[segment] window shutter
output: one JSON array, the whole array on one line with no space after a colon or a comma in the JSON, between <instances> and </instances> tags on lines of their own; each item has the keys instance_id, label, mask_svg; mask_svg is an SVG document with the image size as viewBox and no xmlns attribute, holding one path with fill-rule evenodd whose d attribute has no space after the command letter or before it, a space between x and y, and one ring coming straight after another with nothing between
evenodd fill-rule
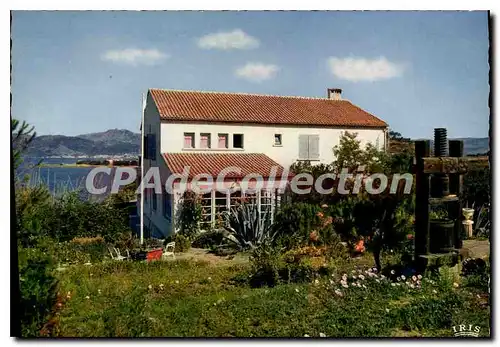
<instances>
[{"instance_id":1,"label":"window shutter","mask_svg":"<svg viewBox=\"0 0 500 347\"><path fill-rule=\"evenodd\" d=\"M299 135L299 159L301 160L305 160L309 159L309 146L308 135Z\"/></svg>"},{"instance_id":2,"label":"window shutter","mask_svg":"<svg viewBox=\"0 0 500 347\"><path fill-rule=\"evenodd\" d=\"M148 139L149 145L149 159L154 160L156 160L156 135L152 134L149 134L149 141Z\"/></svg>"},{"instance_id":3,"label":"window shutter","mask_svg":"<svg viewBox=\"0 0 500 347\"><path fill-rule=\"evenodd\" d=\"M308 139L309 151L309 159L310 159L314 160L319 159L319 135L309 135Z\"/></svg>"},{"instance_id":4,"label":"window shutter","mask_svg":"<svg viewBox=\"0 0 500 347\"><path fill-rule=\"evenodd\" d=\"M143 141L144 155L144 159L149 159L149 152L148 139L148 135L145 135Z\"/></svg>"}]
</instances>

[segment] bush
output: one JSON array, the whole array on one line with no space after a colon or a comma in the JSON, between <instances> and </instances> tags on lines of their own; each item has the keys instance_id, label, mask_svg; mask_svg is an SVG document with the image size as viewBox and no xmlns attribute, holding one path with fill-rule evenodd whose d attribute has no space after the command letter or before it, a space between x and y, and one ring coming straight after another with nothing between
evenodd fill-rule
<instances>
[{"instance_id":1,"label":"bush","mask_svg":"<svg viewBox=\"0 0 500 347\"><path fill-rule=\"evenodd\" d=\"M56 292L57 282L52 273L54 267L49 255L38 249L34 248L19 248L19 255L20 293L20 301L19 308L21 324L21 333L23 337L35 337L40 336L40 331L51 313L52 309L56 302L57 296Z\"/></svg>"},{"instance_id":2,"label":"bush","mask_svg":"<svg viewBox=\"0 0 500 347\"><path fill-rule=\"evenodd\" d=\"M191 247L191 243L188 237L178 233L175 234L170 236L165 240L165 244L169 243L170 242L175 242L175 251L176 253L180 253L187 252Z\"/></svg>"},{"instance_id":3,"label":"bush","mask_svg":"<svg viewBox=\"0 0 500 347\"><path fill-rule=\"evenodd\" d=\"M273 228L276 233L278 241L283 246L288 249L294 248L309 242L311 232L321 226L321 221L320 214L322 210L320 206L306 203L291 203L282 205L275 217Z\"/></svg>"},{"instance_id":4,"label":"bush","mask_svg":"<svg viewBox=\"0 0 500 347\"><path fill-rule=\"evenodd\" d=\"M224 234L222 231L218 230L214 230L199 234L192 242L192 246L198 248L203 248L212 249L216 246L218 246L222 244L224 239Z\"/></svg>"},{"instance_id":5,"label":"bush","mask_svg":"<svg viewBox=\"0 0 500 347\"><path fill-rule=\"evenodd\" d=\"M179 233L188 237L192 237L198 233L200 224L202 220L202 208L201 203L200 196L195 193L191 191L186 191L183 196L180 202L179 207L177 214L177 219L180 224L180 229Z\"/></svg>"}]
</instances>

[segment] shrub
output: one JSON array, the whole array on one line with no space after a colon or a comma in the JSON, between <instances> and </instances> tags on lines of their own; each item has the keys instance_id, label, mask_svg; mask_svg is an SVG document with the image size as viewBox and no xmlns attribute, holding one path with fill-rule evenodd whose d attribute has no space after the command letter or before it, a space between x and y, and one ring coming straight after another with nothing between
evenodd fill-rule
<instances>
[{"instance_id":1,"label":"shrub","mask_svg":"<svg viewBox=\"0 0 500 347\"><path fill-rule=\"evenodd\" d=\"M198 233L201 220L202 220L202 208L200 198L201 197L194 192L190 191L186 191L183 196L180 202L179 207L177 214L177 219L180 224L180 229L179 233L189 237L192 237Z\"/></svg>"},{"instance_id":2,"label":"shrub","mask_svg":"<svg viewBox=\"0 0 500 347\"><path fill-rule=\"evenodd\" d=\"M252 249L267 241L273 241L275 234L273 231L269 213L262 214L260 213L256 204L242 204L234 208L233 208L226 218L226 223L224 227L230 234L226 239L236 245L241 250L248 249Z\"/></svg>"},{"instance_id":3,"label":"shrub","mask_svg":"<svg viewBox=\"0 0 500 347\"><path fill-rule=\"evenodd\" d=\"M322 211L320 206L306 203L291 203L282 205L275 217L273 228L281 244L288 249L290 249L309 242L311 230L312 231L319 228L321 224L320 214Z\"/></svg>"},{"instance_id":4,"label":"shrub","mask_svg":"<svg viewBox=\"0 0 500 347\"><path fill-rule=\"evenodd\" d=\"M171 242L175 242L175 252L180 253L186 252L190 249L191 245L189 238L184 235L177 233L175 234L170 236L165 240L165 244Z\"/></svg>"},{"instance_id":5,"label":"shrub","mask_svg":"<svg viewBox=\"0 0 500 347\"><path fill-rule=\"evenodd\" d=\"M53 265L50 256L39 249L33 248L19 248L19 255L20 293L20 301L19 308L21 324L21 333L23 337L35 337L40 335L40 331L49 316L57 298L56 290L57 284L56 278L52 275Z\"/></svg>"},{"instance_id":6,"label":"shrub","mask_svg":"<svg viewBox=\"0 0 500 347\"><path fill-rule=\"evenodd\" d=\"M216 246L218 246L222 244L224 239L224 234L222 231L218 230L214 230L199 234L192 242L192 246L198 248L206 248L211 249Z\"/></svg>"}]
</instances>

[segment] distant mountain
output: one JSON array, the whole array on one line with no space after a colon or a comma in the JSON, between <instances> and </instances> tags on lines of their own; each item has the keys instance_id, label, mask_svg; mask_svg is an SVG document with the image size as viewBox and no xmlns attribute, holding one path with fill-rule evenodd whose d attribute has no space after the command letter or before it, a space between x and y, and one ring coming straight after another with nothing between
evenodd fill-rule
<instances>
[{"instance_id":1,"label":"distant mountain","mask_svg":"<svg viewBox=\"0 0 500 347\"><path fill-rule=\"evenodd\" d=\"M48 135L37 136L30 145L27 151L27 155L33 157L66 156L86 156L90 157L98 155L139 155L140 150L141 136L139 133L134 133L128 130L120 129L111 129L104 132L85 134L76 136Z\"/></svg>"},{"instance_id":2,"label":"distant mountain","mask_svg":"<svg viewBox=\"0 0 500 347\"><path fill-rule=\"evenodd\" d=\"M479 154L486 154L490 149L489 143L489 139L490 138L487 137L483 138L457 138L457 140L463 140L464 144L464 152L466 155Z\"/></svg>"}]
</instances>

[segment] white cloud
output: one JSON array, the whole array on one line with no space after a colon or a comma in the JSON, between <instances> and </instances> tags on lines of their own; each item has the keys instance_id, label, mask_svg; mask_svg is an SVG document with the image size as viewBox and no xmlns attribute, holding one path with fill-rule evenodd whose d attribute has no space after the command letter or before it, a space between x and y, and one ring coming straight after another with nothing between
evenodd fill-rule
<instances>
[{"instance_id":1,"label":"white cloud","mask_svg":"<svg viewBox=\"0 0 500 347\"><path fill-rule=\"evenodd\" d=\"M269 79L274 78L279 68L278 66L272 64L254 63L248 63L241 67L240 67L235 70L235 74L237 77L245 79L252 82L261 82Z\"/></svg>"},{"instance_id":2,"label":"white cloud","mask_svg":"<svg viewBox=\"0 0 500 347\"><path fill-rule=\"evenodd\" d=\"M199 38L197 44L199 48L206 49L219 49L223 50L240 49L250 49L257 48L260 43L258 39L247 34L240 29L236 29L229 32L221 32L209 34Z\"/></svg>"},{"instance_id":3,"label":"white cloud","mask_svg":"<svg viewBox=\"0 0 500 347\"><path fill-rule=\"evenodd\" d=\"M131 65L135 66L140 65L155 65L160 63L171 56L162 52L156 49L146 49L126 48L128 49L116 50L111 50L107 51L101 56L102 60Z\"/></svg>"},{"instance_id":4,"label":"white cloud","mask_svg":"<svg viewBox=\"0 0 500 347\"><path fill-rule=\"evenodd\" d=\"M377 59L369 59L356 57L344 58L330 57L328 60L328 65L332 74L341 79L342 79L354 82L363 81L374 81L388 79L400 76L402 75L404 69L403 65L388 61L384 56Z\"/></svg>"}]
</instances>

